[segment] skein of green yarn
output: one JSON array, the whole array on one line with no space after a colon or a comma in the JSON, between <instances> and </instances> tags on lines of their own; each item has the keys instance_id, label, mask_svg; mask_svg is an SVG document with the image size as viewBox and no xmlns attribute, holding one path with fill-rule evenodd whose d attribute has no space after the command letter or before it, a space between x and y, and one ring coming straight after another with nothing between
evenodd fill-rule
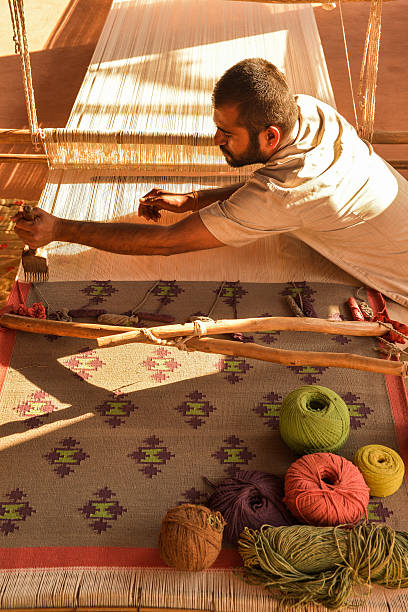
<instances>
[{"instance_id":1,"label":"skein of green yarn","mask_svg":"<svg viewBox=\"0 0 408 612\"><path fill-rule=\"evenodd\" d=\"M400 487L403 480L405 469L404 463L402 459L396 451L385 446L374 444L364 446L357 451L353 458L353 463L358 467L362 474L366 483L370 489L370 494L377 497L384 497L394 494Z\"/></svg>"},{"instance_id":2,"label":"skein of green yarn","mask_svg":"<svg viewBox=\"0 0 408 612\"><path fill-rule=\"evenodd\" d=\"M350 428L350 417L348 407L339 395L326 387L315 385L307 385L294 390L285 397L281 405L279 427L282 440L299 455L316 452L335 452L343 446L348 439Z\"/></svg>"},{"instance_id":3,"label":"skein of green yarn","mask_svg":"<svg viewBox=\"0 0 408 612\"><path fill-rule=\"evenodd\" d=\"M252 530L246 527L241 534L237 547L245 565L240 575L247 583L263 587L268 591L281 597L282 610L302 605L302 611L308 603L320 604L329 608L338 609L345 605L350 598L354 586L377 584L389 589L408 588L408 569L406 561L408 553L408 533L396 531L384 525L362 524L357 526L317 527L302 525L283 527L273 527L265 525L259 530ZM402 608L397 606L395 610Z\"/></svg>"}]
</instances>

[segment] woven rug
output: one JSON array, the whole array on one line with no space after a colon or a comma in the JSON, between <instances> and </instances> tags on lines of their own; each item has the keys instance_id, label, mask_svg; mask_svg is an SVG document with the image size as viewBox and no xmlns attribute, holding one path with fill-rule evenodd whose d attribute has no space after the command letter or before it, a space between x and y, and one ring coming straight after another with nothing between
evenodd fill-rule
<instances>
[{"instance_id":1,"label":"woven rug","mask_svg":"<svg viewBox=\"0 0 408 612\"><path fill-rule=\"evenodd\" d=\"M98 350L95 341L4 331L0 334L3 388L0 402L0 607L137 606L185 607L226 612L245 612L277 609L277 602L263 591L245 584L231 570L240 564L236 550L225 548L212 569L194 575L166 568L157 553L157 540L162 518L169 508L184 502L205 504L210 491L202 477L216 483L240 470L264 470L281 476L296 458L280 439L278 425L281 400L296 387L315 383L334 389L348 404L351 417L351 436L340 453L349 459L363 444L378 443L394 448L407 458L407 406L405 389L399 378L339 368L282 366L248 359L179 351L173 348L137 344ZM255 316L290 316L284 296L300 294L317 316L326 319L336 306L345 319L350 318L344 303L356 288L340 285L296 283L281 284L233 283L206 283L159 281L141 310L175 316L176 322L184 322L192 315L207 314L219 293L212 316L219 319ZM41 284L41 293L51 309L89 307L120 313L131 310L152 286L152 282L81 282ZM376 357L374 338L272 331L244 335L243 340L280 348L357 353ZM370 499L369 520L408 531L406 481L393 497ZM358 592L351 603L363 610L408 610L404 593L378 590L368 599ZM40 299L34 290L24 285L28 305Z\"/></svg>"}]
</instances>

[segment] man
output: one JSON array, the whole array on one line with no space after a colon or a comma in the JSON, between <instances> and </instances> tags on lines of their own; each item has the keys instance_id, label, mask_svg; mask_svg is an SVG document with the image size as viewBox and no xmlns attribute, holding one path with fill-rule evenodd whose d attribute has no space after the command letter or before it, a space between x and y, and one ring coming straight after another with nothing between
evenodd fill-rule
<instances>
[{"instance_id":1,"label":"man","mask_svg":"<svg viewBox=\"0 0 408 612\"><path fill-rule=\"evenodd\" d=\"M402 305L408 306L408 232L406 218L408 211L408 182L373 152L371 146L359 138L354 128L331 107L309 96L294 96L290 93L284 76L269 62L260 58L243 60L228 70L217 83L213 92L214 120L216 125L215 144L219 146L228 164L235 167L257 163L263 164L244 184L183 194L174 194L154 189L140 200L139 215L157 222L161 210L193 213L177 223L169 226L148 226L140 224L83 222L60 219L36 209L34 223L17 217L15 232L32 248L43 246L54 240L77 243L116 253L140 255L167 255L230 245L239 247L266 236L287 232L302 240L362 282L379 290Z\"/></svg>"}]
</instances>

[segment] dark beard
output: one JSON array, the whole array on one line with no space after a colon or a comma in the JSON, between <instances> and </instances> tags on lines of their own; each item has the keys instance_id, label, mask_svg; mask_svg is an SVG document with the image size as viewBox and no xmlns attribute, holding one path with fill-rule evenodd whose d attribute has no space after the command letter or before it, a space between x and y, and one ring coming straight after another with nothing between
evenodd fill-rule
<instances>
[{"instance_id":1,"label":"dark beard","mask_svg":"<svg viewBox=\"0 0 408 612\"><path fill-rule=\"evenodd\" d=\"M232 157L228 150L225 149L222 145L219 147L223 154L229 166L236 168L248 165L256 164L265 162L260 151L258 136L258 134L252 131L249 132L250 141L248 146L245 152L238 157Z\"/></svg>"}]
</instances>

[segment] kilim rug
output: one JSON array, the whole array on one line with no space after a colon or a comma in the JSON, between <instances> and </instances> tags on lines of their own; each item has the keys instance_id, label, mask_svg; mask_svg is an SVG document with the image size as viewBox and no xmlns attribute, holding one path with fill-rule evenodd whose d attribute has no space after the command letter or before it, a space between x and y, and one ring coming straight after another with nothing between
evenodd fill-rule
<instances>
[{"instance_id":1,"label":"kilim rug","mask_svg":"<svg viewBox=\"0 0 408 612\"><path fill-rule=\"evenodd\" d=\"M352 370L321 367L287 367L248 359L179 351L173 348L137 344L98 350L95 341L1 331L3 381L0 418L0 608L91 606L138 606L184 607L225 612L277 610L277 602L262 590L242 583L231 571L240 564L236 550L225 548L212 569L192 575L164 567L157 551L158 531L167 509L184 502L205 504L210 491L202 477L216 483L240 470L260 470L282 475L296 458L280 439L278 428L280 402L293 388L316 383L333 389L348 403L351 419L351 436L340 453L350 460L357 449L371 442L395 448L407 459L408 414L405 389L399 378ZM317 317L326 318L336 305L345 318L350 318L344 304L355 289L348 286L300 283L270 284L227 282L221 290L212 318L290 315L284 296L300 293ZM152 282L96 282L44 283L40 289L51 310L86 307L121 313L131 310L152 286ZM193 315L208 314L221 283L159 281L141 310L173 315L179 323ZM375 357L375 339L273 331L244 335L243 340L280 348L358 353ZM408 531L407 489L406 482L391 498L371 498L368 512L370 521ZM377 590L368 599L358 592L351 603L361 610L408 610L406 593ZM31 288L27 303L38 302L38 296Z\"/></svg>"}]
</instances>

